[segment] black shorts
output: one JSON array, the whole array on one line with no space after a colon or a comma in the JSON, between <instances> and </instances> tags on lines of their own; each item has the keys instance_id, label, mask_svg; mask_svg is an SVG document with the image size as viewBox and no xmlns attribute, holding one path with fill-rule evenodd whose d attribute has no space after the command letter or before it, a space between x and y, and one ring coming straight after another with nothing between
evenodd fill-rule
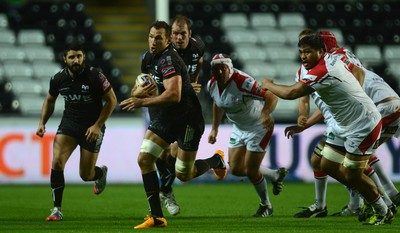
<instances>
[{"instance_id":1,"label":"black shorts","mask_svg":"<svg viewBox=\"0 0 400 233\"><path fill-rule=\"evenodd\" d=\"M105 125L102 127L100 136L98 138L95 142L90 142L86 140L86 138L85 134L87 130L90 126L86 126L70 121L66 120L62 120L59 126L56 134L62 134L70 136L74 138L78 141L78 145L82 148L83 148L93 153L98 153L100 150L105 131Z\"/></svg>"},{"instance_id":2,"label":"black shorts","mask_svg":"<svg viewBox=\"0 0 400 233\"><path fill-rule=\"evenodd\" d=\"M169 118L156 117L152 119L148 128L150 130L169 143L178 142L178 146L183 150L188 151L197 151L202 136L204 132L205 126L204 120L201 114L191 117L179 117Z\"/></svg>"}]
</instances>

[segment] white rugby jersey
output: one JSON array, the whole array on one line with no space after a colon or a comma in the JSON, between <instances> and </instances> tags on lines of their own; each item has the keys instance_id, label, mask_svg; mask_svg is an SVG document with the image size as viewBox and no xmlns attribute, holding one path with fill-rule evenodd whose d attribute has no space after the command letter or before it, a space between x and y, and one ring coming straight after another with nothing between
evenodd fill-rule
<instances>
[{"instance_id":1,"label":"white rugby jersey","mask_svg":"<svg viewBox=\"0 0 400 233\"><path fill-rule=\"evenodd\" d=\"M340 59L350 66L349 67L350 69L353 64L362 68L365 72L365 77L364 81L363 88L367 95L372 99L374 103L377 103L388 97L399 97L397 93L384 81L385 80L375 73L365 68L357 57L350 51L346 48L342 47L332 53L332 54L341 58Z\"/></svg>"},{"instance_id":2,"label":"white rugby jersey","mask_svg":"<svg viewBox=\"0 0 400 233\"><path fill-rule=\"evenodd\" d=\"M314 101L315 104L321 112L324 118L324 120L325 124L329 125L329 124L333 123L334 120L328 108L324 102L322 101L321 96L316 92L314 92L310 94L310 95ZM296 78L296 82L299 82L301 77L302 77L308 73L309 72L305 69L304 65L301 65L301 67L298 72Z\"/></svg>"},{"instance_id":3,"label":"white rugby jersey","mask_svg":"<svg viewBox=\"0 0 400 233\"><path fill-rule=\"evenodd\" d=\"M337 123L343 130L356 128L358 123L363 121L367 117L372 116L376 117L380 116L373 102L365 93L346 65L339 58L328 53L325 53L316 66L309 70L303 77L299 77L299 81L312 88L321 96L321 100L326 104L328 109Z\"/></svg>"},{"instance_id":4,"label":"white rugby jersey","mask_svg":"<svg viewBox=\"0 0 400 233\"><path fill-rule=\"evenodd\" d=\"M261 114L264 104L264 97L266 93L261 87L261 86L254 78L239 70L235 69L227 86L222 90L219 89L217 80L213 77L207 82L207 89L215 103L219 108L223 109L228 119L240 129L242 130L246 130L254 128L254 126L261 125Z\"/></svg>"}]
</instances>

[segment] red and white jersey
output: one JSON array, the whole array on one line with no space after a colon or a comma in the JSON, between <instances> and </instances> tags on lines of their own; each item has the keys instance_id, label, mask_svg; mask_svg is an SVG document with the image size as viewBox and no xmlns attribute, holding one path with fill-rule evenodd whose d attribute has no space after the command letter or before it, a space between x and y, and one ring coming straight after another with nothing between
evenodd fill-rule
<instances>
[{"instance_id":1,"label":"red and white jersey","mask_svg":"<svg viewBox=\"0 0 400 233\"><path fill-rule=\"evenodd\" d=\"M311 98L313 99L315 104L321 112L324 118L325 125L326 124L329 128L333 123L334 125L335 121L332 116L326 104L322 101L321 96L316 92L314 92L310 94ZM304 65L301 65L301 67L298 72L296 78L296 82L299 82L301 77L302 77L308 73L309 72L305 69Z\"/></svg>"},{"instance_id":2,"label":"red and white jersey","mask_svg":"<svg viewBox=\"0 0 400 233\"><path fill-rule=\"evenodd\" d=\"M261 125L261 114L264 104L264 97L266 93L261 87L261 86L254 78L239 70L235 69L231 77L229 82L223 90L219 88L217 80L213 77L207 82L207 89L216 104L219 108L223 109L228 119L241 130L247 130Z\"/></svg>"},{"instance_id":3,"label":"red and white jersey","mask_svg":"<svg viewBox=\"0 0 400 233\"><path fill-rule=\"evenodd\" d=\"M388 97L399 97L397 93L377 74L365 68L357 57L350 51L346 48L342 47L332 53L334 55L339 57L343 61L348 64L350 69L352 65L356 65L362 68L365 72L365 77L363 85L363 88L367 95L372 99L374 103L377 103Z\"/></svg>"},{"instance_id":4,"label":"red and white jersey","mask_svg":"<svg viewBox=\"0 0 400 233\"><path fill-rule=\"evenodd\" d=\"M377 118L373 121L380 120L380 115L372 101L365 93L346 65L339 58L328 53L325 53L316 66L308 71L303 77L298 77L299 81L312 88L318 93L322 100L326 105L341 130L339 130L343 133L351 129L358 128L368 117Z\"/></svg>"}]
</instances>

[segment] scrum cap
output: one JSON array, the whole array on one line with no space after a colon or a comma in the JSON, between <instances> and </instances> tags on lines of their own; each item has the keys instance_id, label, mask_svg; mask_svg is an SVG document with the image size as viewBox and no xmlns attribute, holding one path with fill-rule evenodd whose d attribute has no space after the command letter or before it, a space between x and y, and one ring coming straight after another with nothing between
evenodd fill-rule
<instances>
[{"instance_id":1,"label":"scrum cap","mask_svg":"<svg viewBox=\"0 0 400 233\"><path fill-rule=\"evenodd\" d=\"M229 68L230 74L233 74L233 66L232 61L229 56L225 54L220 53L213 56L211 63L211 67L212 67L217 64L224 64L228 66Z\"/></svg>"},{"instance_id":2,"label":"scrum cap","mask_svg":"<svg viewBox=\"0 0 400 233\"><path fill-rule=\"evenodd\" d=\"M335 48L339 47L337 43L337 41L335 36L332 32L325 30L319 31L319 33L320 36L323 40L326 47L327 52L333 52L332 50Z\"/></svg>"}]
</instances>

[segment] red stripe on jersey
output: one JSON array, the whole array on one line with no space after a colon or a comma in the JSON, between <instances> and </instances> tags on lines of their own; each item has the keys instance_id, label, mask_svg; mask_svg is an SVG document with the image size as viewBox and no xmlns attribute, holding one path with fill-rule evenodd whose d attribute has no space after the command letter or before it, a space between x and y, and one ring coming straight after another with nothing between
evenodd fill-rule
<instances>
[{"instance_id":1,"label":"red stripe on jersey","mask_svg":"<svg viewBox=\"0 0 400 233\"><path fill-rule=\"evenodd\" d=\"M333 54L338 54L345 55L346 57L345 47L342 47L338 49L335 51L331 53Z\"/></svg>"},{"instance_id":2,"label":"red stripe on jersey","mask_svg":"<svg viewBox=\"0 0 400 233\"><path fill-rule=\"evenodd\" d=\"M393 122L399 118L400 118L400 112L396 112L392 114L383 118L382 119L382 128L386 128L388 126Z\"/></svg>"},{"instance_id":3,"label":"red stripe on jersey","mask_svg":"<svg viewBox=\"0 0 400 233\"><path fill-rule=\"evenodd\" d=\"M262 89L260 84L255 80L254 81L252 87L248 89L243 88L243 85L247 79L254 79L248 76L242 75L239 73L235 72L230 79L234 81L238 89L243 92L250 93L257 96L264 97L266 93L266 91Z\"/></svg>"},{"instance_id":4,"label":"red stripe on jersey","mask_svg":"<svg viewBox=\"0 0 400 233\"><path fill-rule=\"evenodd\" d=\"M374 145L378 139L379 136L382 128L382 121L379 121L379 122L376 126L370 133L362 142L358 147L363 154L365 154L366 150Z\"/></svg>"},{"instance_id":5,"label":"red stripe on jersey","mask_svg":"<svg viewBox=\"0 0 400 233\"><path fill-rule=\"evenodd\" d=\"M350 71L352 71L355 65L355 64L351 62L347 56L347 54L344 47L342 47L337 50L331 53L334 55L342 55L341 59L347 66Z\"/></svg>"},{"instance_id":6,"label":"red stripe on jersey","mask_svg":"<svg viewBox=\"0 0 400 233\"><path fill-rule=\"evenodd\" d=\"M269 143L271 139L273 132L274 128L273 128L269 130L266 135L265 134L260 143L261 144L259 144L262 149L265 150Z\"/></svg>"},{"instance_id":7,"label":"red stripe on jersey","mask_svg":"<svg viewBox=\"0 0 400 233\"><path fill-rule=\"evenodd\" d=\"M301 78L300 81L301 82L309 86L319 81L323 78L328 74L328 71L326 66L325 59L324 59L327 54L325 53L321 58L317 65L308 71L306 75Z\"/></svg>"},{"instance_id":8,"label":"red stripe on jersey","mask_svg":"<svg viewBox=\"0 0 400 233\"><path fill-rule=\"evenodd\" d=\"M209 86L207 86L208 92L210 92L212 86L215 85L216 85L216 80L214 76L212 76L209 83ZM222 92L221 91L219 88L218 84L217 86L220 96Z\"/></svg>"}]
</instances>

